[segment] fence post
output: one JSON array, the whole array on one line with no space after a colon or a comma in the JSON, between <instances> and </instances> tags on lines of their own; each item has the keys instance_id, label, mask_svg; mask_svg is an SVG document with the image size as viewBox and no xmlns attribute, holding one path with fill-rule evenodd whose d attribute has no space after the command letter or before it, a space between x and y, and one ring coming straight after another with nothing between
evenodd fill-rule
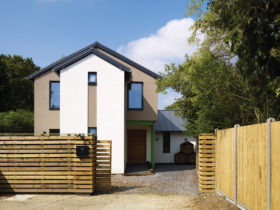
<instances>
[{"instance_id":1,"label":"fence post","mask_svg":"<svg viewBox=\"0 0 280 210\"><path fill-rule=\"evenodd\" d=\"M239 124L235 124L234 127L234 202L236 206L237 204L237 128L241 126Z\"/></svg>"},{"instance_id":2,"label":"fence post","mask_svg":"<svg viewBox=\"0 0 280 210\"><path fill-rule=\"evenodd\" d=\"M271 122L275 122L275 119L273 118L268 118L267 121L267 210L270 210L271 208Z\"/></svg>"},{"instance_id":3,"label":"fence post","mask_svg":"<svg viewBox=\"0 0 280 210\"><path fill-rule=\"evenodd\" d=\"M217 128L213 131L215 131L215 192L217 189L217 163L216 165L217 159L217 131L220 129Z\"/></svg>"}]
</instances>

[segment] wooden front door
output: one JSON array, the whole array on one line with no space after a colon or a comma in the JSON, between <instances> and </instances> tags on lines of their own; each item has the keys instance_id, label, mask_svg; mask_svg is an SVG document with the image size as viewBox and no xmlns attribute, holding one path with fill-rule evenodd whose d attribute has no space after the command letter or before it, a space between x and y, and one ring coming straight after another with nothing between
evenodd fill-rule
<instances>
[{"instance_id":1,"label":"wooden front door","mask_svg":"<svg viewBox=\"0 0 280 210\"><path fill-rule=\"evenodd\" d=\"M146 130L127 130L127 162L130 163L145 163L146 161Z\"/></svg>"}]
</instances>

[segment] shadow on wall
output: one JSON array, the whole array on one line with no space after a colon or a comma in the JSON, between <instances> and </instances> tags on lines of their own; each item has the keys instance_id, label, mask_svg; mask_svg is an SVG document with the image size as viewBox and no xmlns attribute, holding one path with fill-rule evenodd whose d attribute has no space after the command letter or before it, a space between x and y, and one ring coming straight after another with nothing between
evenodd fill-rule
<instances>
[{"instance_id":1,"label":"shadow on wall","mask_svg":"<svg viewBox=\"0 0 280 210\"><path fill-rule=\"evenodd\" d=\"M5 177L0 170L0 196L5 196L5 194L11 193L15 193L12 187Z\"/></svg>"},{"instance_id":2,"label":"shadow on wall","mask_svg":"<svg viewBox=\"0 0 280 210\"><path fill-rule=\"evenodd\" d=\"M157 107L155 107L155 111L153 108L147 100L143 96L143 110L128 110L127 107L128 105L126 101L126 103L127 115L126 120L134 120L151 121L156 121L157 119Z\"/></svg>"}]
</instances>

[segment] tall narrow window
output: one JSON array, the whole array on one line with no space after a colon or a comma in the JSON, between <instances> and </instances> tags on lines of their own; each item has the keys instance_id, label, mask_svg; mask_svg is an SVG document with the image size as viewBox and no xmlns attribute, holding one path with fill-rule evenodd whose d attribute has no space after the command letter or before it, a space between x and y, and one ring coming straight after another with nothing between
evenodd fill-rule
<instances>
[{"instance_id":1,"label":"tall narrow window","mask_svg":"<svg viewBox=\"0 0 280 210\"><path fill-rule=\"evenodd\" d=\"M170 153L170 133L163 133L163 153Z\"/></svg>"},{"instance_id":2,"label":"tall narrow window","mask_svg":"<svg viewBox=\"0 0 280 210\"><path fill-rule=\"evenodd\" d=\"M143 83L141 82L132 82L130 85L128 92L128 109L135 110L142 110L143 108Z\"/></svg>"},{"instance_id":3,"label":"tall narrow window","mask_svg":"<svg viewBox=\"0 0 280 210\"><path fill-rule=\"evenodd\" d=\"M97 73L95 72L88 72L88 84L91 85L96 85L97 83Z\"/></svg>"},{"instance_id":4,"label":"tall narrow window","mask_svg":"<svg viewBox=\"0 0 280 210\"><path fill-rule=\"evenodd\" d=\"M49 106L50 110L59 110L60 108L60 82L58 81L50 81L50 95Z\"/></svg>"}]
</instances>

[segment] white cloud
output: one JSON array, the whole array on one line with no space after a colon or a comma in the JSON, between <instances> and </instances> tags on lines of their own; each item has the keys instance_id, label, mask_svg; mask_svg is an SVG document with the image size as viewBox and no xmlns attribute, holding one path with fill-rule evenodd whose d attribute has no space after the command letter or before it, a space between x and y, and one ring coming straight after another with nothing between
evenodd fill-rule
<instances>
[{"instance_id":1,"label":"white cloud","mask_svg":"<svg viewBox=\"0 0 280 210\"><path fill-rule=\"evenodd\" d=\"M198 49L198 45L190 45L188 42L188 38L191 36L192 32L190 28L193 24L194 20L190 18L185 18L181 19L175 19L168 22L162 27L157 30L156 33L149 35L149 36L137 39L119 47L117 51L126 56L144 66L156 72L163 72L165 64L175 63L179 64L183 62L186 54L191 55ZM162 94L163 93L158 94L158 108L163 109L167 106L172 104L180 95L172 90L168 89L166 95ZM200 34L199 38L203 40L204 36Z\"/></svg>"},{"instance_id":2,"label":"white cloud","mask_svg":"<svg viewBox=\"0 0 280 210\"><path fill-rule=\"evenodd\" d=\"M150 35L128 43L119 47L118 52L126 56L148 68L156 72L160 72L164 70L164 65L172 63L182 63L186 54L191 55L197 50L197 45L190 45L187 40L191 36L192 32L190 28L193 24L194 20L190 18L184 18L182 19L175 19L170 21L165 25L157 30L155 34ZM201 37L203 39L202 35Z\"/></svg>"}]
</instances>

